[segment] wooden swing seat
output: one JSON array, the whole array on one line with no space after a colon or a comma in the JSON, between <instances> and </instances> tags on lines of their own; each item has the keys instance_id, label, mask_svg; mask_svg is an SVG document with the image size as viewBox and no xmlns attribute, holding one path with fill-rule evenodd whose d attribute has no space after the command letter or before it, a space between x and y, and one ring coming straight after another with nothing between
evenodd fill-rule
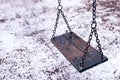
<instances>
[{"instance_id":1,"label":"wooden swing seat","mask_svg":"<svg viewBox=\"0 0 120 80\"><path fill-rule=\"evenodd\" d=\"M103 55L103 59L101 59L101 55L96 49L91 46L90 46L88 51L89 51L86 56L85 60L84 61L84 65L82 69L80 69L80 59L81 61L83 54L84 56L84 50L86 46L86 42L75 34L76 33L71 32L69 33L68 33L52 38L51 41L57 48L69 61L79 72L82 72L92 67L104 62L108 60L108 58Z\"/></svg>"}]
</instances>

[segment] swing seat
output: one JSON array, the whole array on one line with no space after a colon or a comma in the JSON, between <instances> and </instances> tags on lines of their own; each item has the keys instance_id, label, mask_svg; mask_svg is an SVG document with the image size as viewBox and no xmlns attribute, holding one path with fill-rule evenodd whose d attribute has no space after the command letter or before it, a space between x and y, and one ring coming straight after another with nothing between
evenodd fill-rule
<instances>
[{"instance_id":1,"label":"swing seat","mask_svg":"<svg viewBox=\"0 0 120 80\"><path fill-rule=\"evenodd\" d=\"M84 50L86 46L86 42L82 39L78 37L75 33L71 32L69 33L68 33L52 38L51 41L57 48L69 61L79 72L82 72L90 68L95 66L108 60L108 58L103 55L103 59L101 59L101 55L96 49L91 46L89 47L88 51L89 51L86 55L86 57L84 61L84 65L82 69L81 70L80 63L81 59L82 61L82 57L84 54Z\"/></svg>"}]
</instances>

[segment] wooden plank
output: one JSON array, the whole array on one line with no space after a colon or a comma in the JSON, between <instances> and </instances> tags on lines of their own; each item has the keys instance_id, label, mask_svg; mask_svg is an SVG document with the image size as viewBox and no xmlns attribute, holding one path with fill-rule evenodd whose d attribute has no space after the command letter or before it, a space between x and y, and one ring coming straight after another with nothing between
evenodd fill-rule
<instances>
[{"instance_id":1,"label":"wooden plank","mask_svg":"<svg viewBox=\"0 0 120 80\"><path fill-rule=\"evenodd\" d=\"M51 39L51 40L56 47L61 51L61 54L62 52L64 56L70 61L72 62L71 63L75 64L74 63L73 61L70 60L72 60L76 57L80 56L80 53L83 54L83 52L78 49L74 46L73 45L72 43L67 40L66 39L65 37L61 36L57 37L55 39ZM84 55L81 55L81 57L82 56Z\"/></svg>"},{"instance_id":2,"label":"wooden plank","mask_svg":"<svg viewBox=\"0 0 120 80\"><path fill-rule=\"evenodd\" d=\"M82 50L82 53L86 47L86 42L75 34L76 33L71 32L73 33L67 35L63 35L66 39L72 41L70 42L74 43L75 46L79 47L80 50ZM89 51L91 51L95 50L91 45L89 48ZM71 38L70 40L70 36L71 34Z\"/></svg>"},{"instance_id":3,"label":"wooden plank","mask_svg":"<svg viewBox=\"0 0 120 80\"><path fill-rule=\"evenodd\" d=\"M101 61L101 56L99 52L91 46L90 45L89 52L86 56L85 61L84 59L84 64L83 69L80 69L80 60L81 60L83 55L84 55L83 51L84 51L86 44L86 43L83 39L79 38L76 34L72 32L73 33L69 33L58 36L53 39L53 38L51 39L52 43L56 46L59 51L60 49L60 51L70 62L79 72L81 72L88 69L92 67L108 60L108 58L104 56L103 55L103 59Z\"/></svg>"},{"instance_id":4,"label":"wooden plank","mask_svg":"<svg viewBox=\"0 0 120 80\"><path fill-rule=\"evenodd\" d=\"M69 39L71 43L75 44L73 45L77 47L83 52L85 48L86 46L86 42L75 34L76 33L71 32L73 33L67 35L63 35L68 41ZM92 58L96 60L101 60L101 56L99 52L94 48L91 46L90 46L88 50L89 52L90 53L86 56L88 56ZM71 35L71 39L70 39L70 35ZM84 54L85 53L83 53L83 54ZM99 54L96 54L97 53ZM95 59L95 58L96 58L97 59Z\"/></svg>"}]
</instances>

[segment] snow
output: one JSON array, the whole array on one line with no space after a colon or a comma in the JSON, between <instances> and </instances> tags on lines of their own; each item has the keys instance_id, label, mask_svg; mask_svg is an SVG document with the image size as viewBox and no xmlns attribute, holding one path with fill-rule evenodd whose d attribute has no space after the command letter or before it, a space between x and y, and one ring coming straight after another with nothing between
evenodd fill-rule
<instances>
[{"instance_id":1,"label":"snow","mask_svg":"<svg viewBox=\"0 0 120 80\"><path fill-rule=\"evenodd\" d=\"M54 27L57 10L56 8L57 6L57 0L39 0L37 3L31 0L29 0L30 2L17 0L13 2L6 2L7 0L0 3L0 80L119 80L120 78L120 62L119 64L120 58L120 35L119 37L120 31L120 17L119 13L120 7L119 0L116 4L116 6L112 4L108 4L103 1L103 3L102 4L98 3L97 10L97 17L98 27L97 27L100 40L101 40L102 48L105 56L107 56L109 60L108 61L90 69L82 73L79 73L55 47L50 41ZM87 41L90 30L91 18L91 3L86 3L85 0L65 0L61 2L64 7L64 12L69 22L70 26L74 32L86 41ZM67 29L63 19L60 17L56 35L59 35L64 33ZM96 46L95 40L93 37L93 41L91 43L95 48Z\"/></svg>"}]
</instances>

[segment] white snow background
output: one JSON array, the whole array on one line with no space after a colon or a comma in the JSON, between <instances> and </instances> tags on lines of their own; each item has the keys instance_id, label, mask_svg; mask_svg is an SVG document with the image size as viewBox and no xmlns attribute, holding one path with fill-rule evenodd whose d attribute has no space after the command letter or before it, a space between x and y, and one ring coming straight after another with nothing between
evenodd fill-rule
<instances>
[{"instance_id":1,"label":"white snow background","mask_svg":"<svg viewBox=\"0 0 120 80\"><path fill-rule=\"evenodd\" d=\"M107 56L109 60L106 62L92 68L82 73L79 73L56 48L51 42L50 40L53 32L57 11L56 6L57 8L57 0L38 0L34 1L28 0L29 1L19 0L0 0L0 80L120 80L120 2L119 0L107 2L103 1L97 2L97 20L98 24L97 28L100 40L101 40L102 48L105 56ZM92 1L88 3L84 0L62 0L62 4L64 7L63 9L70 26L74 32L86 41L88 40L92 18L92 9L91 5ZM63 19L60 16L59 26L58 24L57 32L56 36L57 35L63 34L67 29ZM96 43L94 38L91 43L92 46L96 47Z\"/></svg>"}]
</instances>

